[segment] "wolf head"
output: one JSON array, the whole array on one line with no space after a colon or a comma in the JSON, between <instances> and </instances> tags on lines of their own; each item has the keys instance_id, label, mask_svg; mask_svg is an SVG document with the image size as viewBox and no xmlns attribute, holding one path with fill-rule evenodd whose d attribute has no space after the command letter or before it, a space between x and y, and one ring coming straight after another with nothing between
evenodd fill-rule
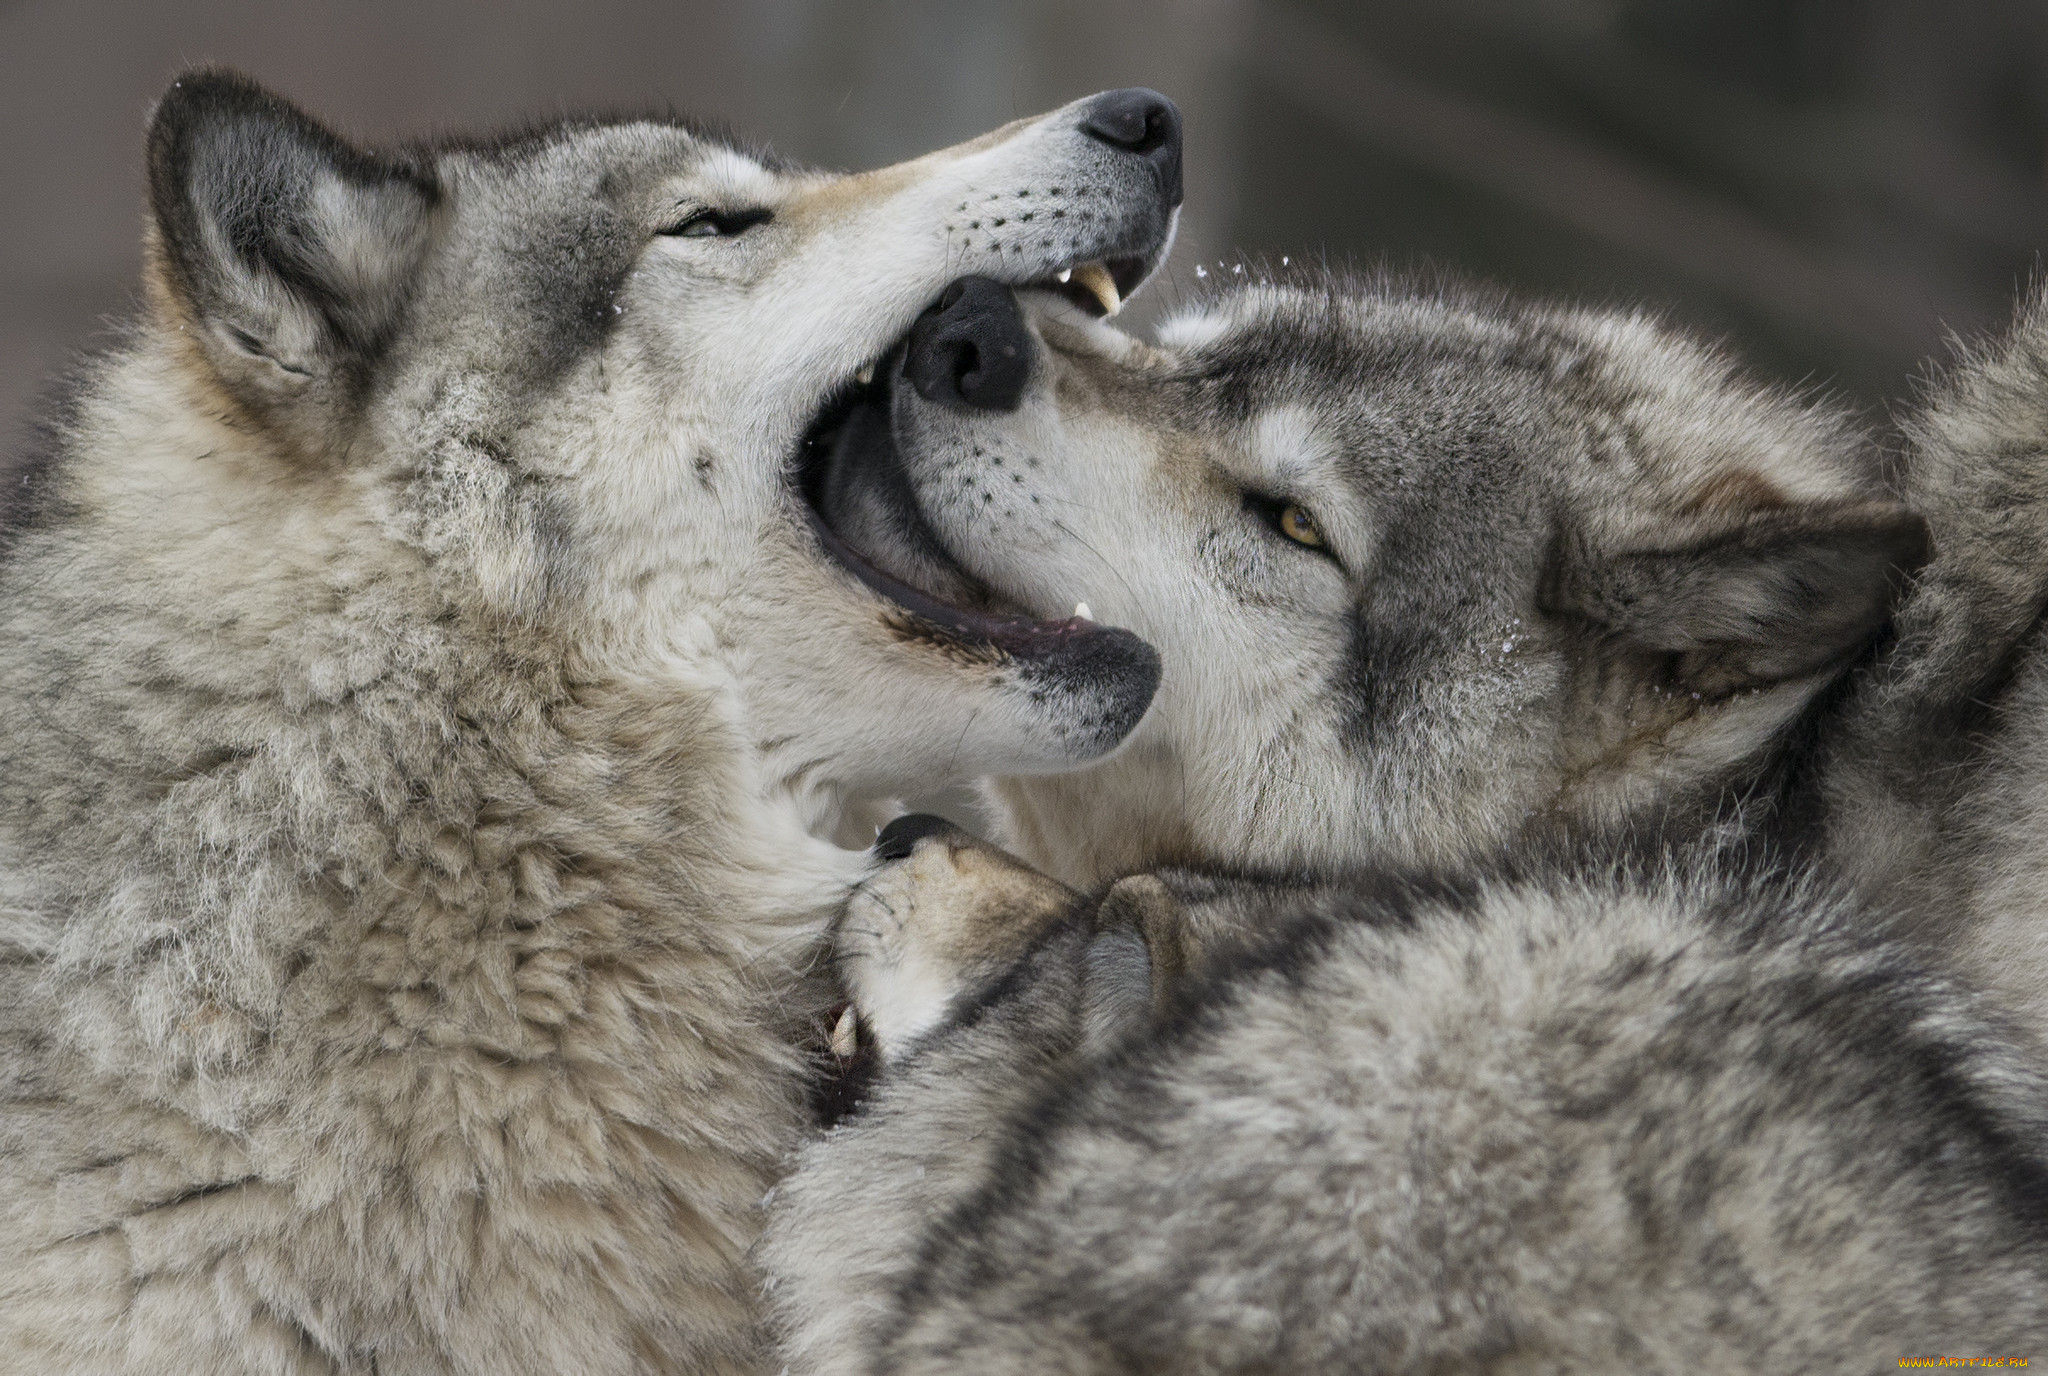
<instances>
[{"instance_id":1,"label":"wolf head","mask_svg":"<svg viewBox=\"0 0 2048 1376\"><path fill-rule=\"evenodd\" d=\"M1893 578L1924 556L1922 523L1883 494L1856 437L1837 415L1745 382L1725 359L1638 316L1535 308L1383 282L1317 281L1242 289L1168 324L1158 348L1134 342L1043 293L989 292L971 329L935 312L914 332L892 404L892 444L848 467L832 511L854 539L923 583L1049 615L1081 604L1160 648L1165 680L1150 715L1118 759L1078 775L998 784L1017 846L1054 872L1085 881L1172 859L1444 863L1546 826L1660 823L1760 770L1794 718L1885 621ZM1019 361L1001 395L964 395L959 338Z\"/></svg>"},{"instance_id":2,"label":"wolf head","mask_svg":"<svg viewBox=\"0 0 2048 1376\"><path fill-rule=\"evenodd\" d=\"M569 122L497 140L362 150L239 76L203 71L180 80L159 105L149 136L150 290L164 345L149 356L172 400L131 423L155 470L112 480L111 500L148 504L164 539L218 539L247 563L316 563L349 538L383 543L436 584L459 614L518 625L558 641L585 672L662 690L681 664L715 659L737 677L774 775L819 797L924 784L947 770L1059 768L1108 751L1141 715L1157 677L1153 655L1131 635L990 618L925 600L905 608L829 557L790 478L808 433L963 268L1019 284L1077 270L1134 289L1164 253L1180 200L1178 115L1151 92L1113 92L908 164L850 177L796 169L671 122ZM319 532L286 550L266 547L301 519Z\"/></svg>"}]
</instances>

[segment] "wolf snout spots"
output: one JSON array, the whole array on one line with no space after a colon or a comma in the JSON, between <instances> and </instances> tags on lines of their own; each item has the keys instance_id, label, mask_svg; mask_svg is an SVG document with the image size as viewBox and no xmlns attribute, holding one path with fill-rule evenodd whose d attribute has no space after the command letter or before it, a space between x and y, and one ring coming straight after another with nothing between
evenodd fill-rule
<instances>
[{"instance_id":1,"label":"wolf snout spots","mask_svg":"<svg viewBox=\"0 0 2048 1376\"><path fill-rule=\"evenodd\" d=\"M978 168L960 187L945 230L959 261L1014 284L1028 283L1066 296L1091 315L1114 315L1157 265L1171 239L1182 198L1182 119L1174 103L1155 92L1135 88L1108 92L1077 103L1055 124L1040 128L1052 137L1021 146L1017 163L996 169Z\"/></svg>"},{"instance_id":2,"label":"wolf snout spots","mask_svg":"<svg viewBox=\"0 0 2048 1376\"><path fill-rule=\"evenodd\" d=\"M938 301L912 327L903 370L919 394L927 400L953 409L1007 412L1017 408L1030 373L1031 341L1015 299L1008 287L984 277L967 277L952 283Z\"/></svg>"},{"instance_id":3,"label":"wolf snout spots","mask_svg":"<svg viewBox=\"0 0 2048 1376\"><path fill-rule=\"evenodd\" d=\"M1178 206L1182 199L1182 118L1175 103L1157 92L1143 88L1128 88L1105 93L1088 106L1079 128L1090 137L1145 161L1153 170L1170 204Z\"/></svg>"}]
</instances>

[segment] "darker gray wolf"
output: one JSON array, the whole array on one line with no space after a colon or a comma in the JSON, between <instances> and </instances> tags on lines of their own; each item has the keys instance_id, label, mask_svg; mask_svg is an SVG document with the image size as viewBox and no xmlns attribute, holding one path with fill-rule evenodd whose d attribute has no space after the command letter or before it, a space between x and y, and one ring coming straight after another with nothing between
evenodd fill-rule
<instances>
[{"instance_id":1,"label":"darker gray wolf","mask_svg":"<svg viewBox=\"0 0 2048 1376\"><path fill-rule=\"evenodd\" d=\"M765 1252L794 1370L813 1372L1870 1371L1941 1351L2023 1352L2048 1329L2048 1085L2002 1006L1925 960L1825 871L1789 872L1777 847L1800 828L1838 705L1882 659L1893 599L1928 551L1921 519L1888 495L1866 444L1828 411L1756 387L1715 354L1640 317L1553 310L1384 282L1321 281L1225 296L1143 346L1034 294L989 326L1030 362L999 406L955 396L912 335L886 444L842 453L836 519L907 573L1046 613L1076 597L1156 643L1166 669L1158 704L1125 754L1070 779L998 783L1009 857L929 818L895 823L841 923L838 953L881 1075L864 1106L814 1145L778 1192Z\"/></svg>"},{"instance_id":2,"label":"darker gray wolf","mask_svg":"<svg viewBox=\"0 0 2048 1376\"><path fill-rule=\"evenodd\" d=\"M866 404L890 422L849 428L819 482L824 510L865 555L924 586L1045 617L1085 604L1102 623L1130 628L1160 649L1165 675L1153 709L1119 753L1097 767L994 785L1002 841L1037 867L1083 887L1181 859L1283 865L1440 864L1516 846L1560 826L1578 835L1663 817L1675 835L1721 823L1734 795L1755 827L1812 716L1882 631L1903 576L1926 557L1924 521L1889 493L1868 440L1834 410L1752 384L1728 358L1641 315L1541 307L1445 286L1301 277L1218 299L1169 323L1155 348L1049 294L969 285L914 330L894 388ZM966 352L1026 360L1003 395L964 399L948 379Z\"/></svg>"}]
</instances>

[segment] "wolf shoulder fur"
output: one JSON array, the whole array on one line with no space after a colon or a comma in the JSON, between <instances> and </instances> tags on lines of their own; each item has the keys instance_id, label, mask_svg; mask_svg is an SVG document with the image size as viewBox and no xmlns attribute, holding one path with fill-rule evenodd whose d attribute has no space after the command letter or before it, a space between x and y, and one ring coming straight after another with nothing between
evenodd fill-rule
<instances>
[{"instance_id":1,"label":"wolf shoulder fur","mask_svg":"<svg viewBox=\"0 0 2048 1376\"><path fill-rule=\"evenodd\" d=\"M836 1128L779 1193L770 1245L798 1372L1672 1371L1868 1372L1906 1357L1959 1350L2025 1353L2048 1326L2048 1166L2037 1149L2048 1083L1977 1001L1874 932L1858 905L1817 889L1668 873L1631 881L1546 875L1465 885L1337 884L1283 906L1284 923L1189 986L1159 1020L1106 1049L1090 1035L1099 947L1129 931L1082 916L1037 941L1004 979L968 991L940 1030L900 1048L871 1109ZM1226 927L1272 920L1269 888L1168 871L1158 877L1197 921Z\"/></svg>"}]
</instances>

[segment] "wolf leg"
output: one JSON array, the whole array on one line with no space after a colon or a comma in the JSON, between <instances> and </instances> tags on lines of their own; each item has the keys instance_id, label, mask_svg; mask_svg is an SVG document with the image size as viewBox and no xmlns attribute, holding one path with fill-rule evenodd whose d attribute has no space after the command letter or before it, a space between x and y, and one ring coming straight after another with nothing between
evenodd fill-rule
<instances>
[{"instance_id":1,"label":"wolf leg","mask_svg":"<svg viewBox=\"0 0 2048 1376\"><path fill-rule=\"evenodd\" d=\"M856 1110L811 1144L770 1199L770 1218L759 1252L790 1371L814 1376L865 1371L868 1353L897 1320L900 1286L914 1267L923 1234L982 1188L992 1172L991 1154L1010 1137L1005 1125L1072 1066L1084 1062L1083 979L1090 934L1085 922L1065 920L1086 904L1080 897L949 826L906 838L899 829L879 848L887 862L857 892L838 931L839 957L862 1036L879 1060L879 1075Z\"/></svg>"},{"instance_id":2,"label":"wolf leg","mask_svg":"<svg viewBox=\"0 0 2048 1376\"><path fill-rule=\"evenodd\" d=\"M991 1154L1014 1134L1008 1125L1055 1085L1093 1065L1098 1051L1149 1020L1160 965L1176 976L1190 963L1171 921L1177 902L1157 880L1128 879L1094 912L1090 900L935 817L900 818L877 839L878 869L857 889L838 930L839 961L860 1029L880 1063L880 1077L858 1110L809 1147L775 1196L761 1253L791 1370L816 1375L857 1371L900 1311L899 1287L914 1268L925 1231L979 1193L995 1169Z\"/></svg>"}]
</instances>

